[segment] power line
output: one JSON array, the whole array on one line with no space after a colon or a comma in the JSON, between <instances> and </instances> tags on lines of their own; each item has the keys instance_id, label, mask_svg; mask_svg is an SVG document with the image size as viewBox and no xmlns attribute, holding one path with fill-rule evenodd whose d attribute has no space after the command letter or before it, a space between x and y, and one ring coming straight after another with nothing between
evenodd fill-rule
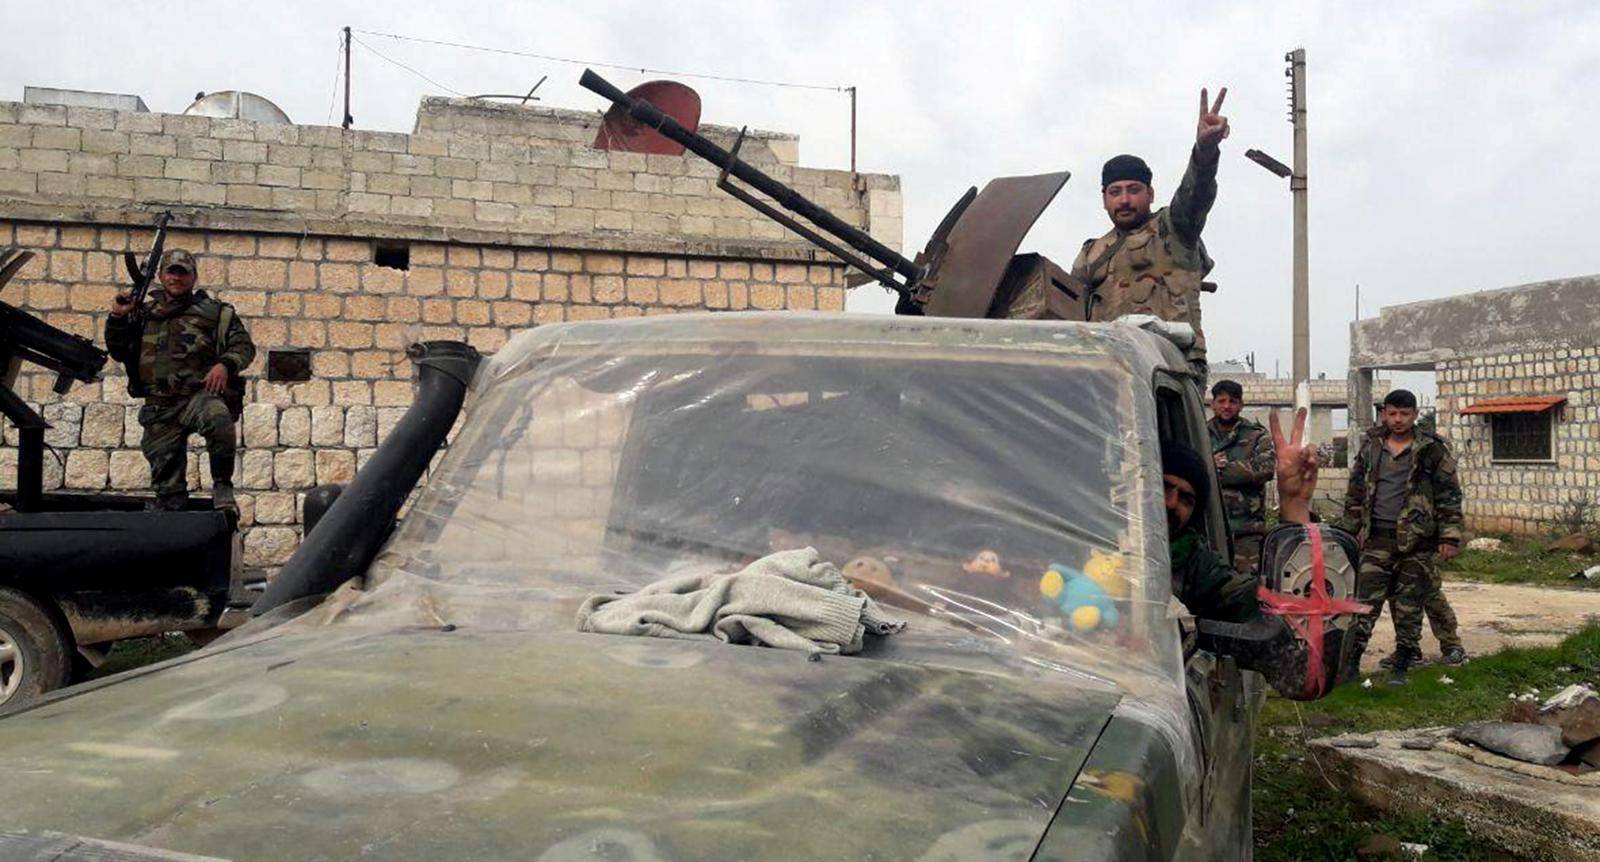
<instances>
[{"instance_id":1,"label":"power line","mask_svg":"<svg viewBox=\"0 0 1600 862\"><path fill-rule=\"evenodd\" d=\"M523 57L553 62L640 72L644 74L653 74L767 86L839 92L847 91L848 87L767 80L701 73L656 69L592 60L576 59L536 53L394 34L356 29L354 32L377 37L490 53Z\"/></svg>"},{"instance_id":2,"label":"power line","mask_svg":"<svg viewBox=\"0 0 1600 862\"><path fill-rule=\"evenodd\" d=\"M328 108L326 124L331 126L332 116L337 99L341 68L340 46L336 46L336 55L335 72L333 79L332 91L330 94L330 103Z\"/></svg>"},{"instance_id":3,"label":"power line","mask_svg":"<svg viewBox=\"0 0 1600 862\"><path fill-rule=\"evenodd\" d=\"M443 84L435 79L404 63L387 56L360 39L352 40L382 60L405 70L431 84L459 97L465 97L467 94ZM364 33L367 31L354 31Z\"/></svg>"}]
</instances>

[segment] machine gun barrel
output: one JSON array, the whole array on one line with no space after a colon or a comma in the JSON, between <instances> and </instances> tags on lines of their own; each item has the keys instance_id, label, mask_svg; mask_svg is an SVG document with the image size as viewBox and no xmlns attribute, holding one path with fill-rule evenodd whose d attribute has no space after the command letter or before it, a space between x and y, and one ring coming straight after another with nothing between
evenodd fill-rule
<instances>
[{"instance_id":1,"label":"machine gun barrel","mask_svg":"<svg viewBox=\"0 0 1600 862\"><path fill-rule=\"evenodd\" d=\"M906 285L891 285L904 294L924 276L922 267L848 223L704 137L685 128L650 102L630 96L587 68L580 79L580 84L623 109L629 116L686 148L766 195L785 208L804 218L863 254L906 279ZM814 236L806 236L811 240L828 247ZM875 277L880 273L869 270Z\"/></svg>"}]
</instances>

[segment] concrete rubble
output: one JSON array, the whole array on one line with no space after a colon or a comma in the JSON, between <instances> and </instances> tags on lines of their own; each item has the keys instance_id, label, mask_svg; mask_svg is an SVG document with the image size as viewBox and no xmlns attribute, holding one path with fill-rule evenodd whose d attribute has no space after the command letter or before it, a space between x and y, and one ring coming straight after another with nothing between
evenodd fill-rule
<instances>
[{"instance_id":1,"label":"concrete rubble","mask_svg":"<svg viewBox=\"0 0 1600 862\"><path fill-rule=\"evenodd\" d=\"M1558 768L1521 762L1451 739L1452 728L1427 729L1360 734L1361 744L1376 742L1373 747L1351 747L1346 736L1315 740L1309 746L1322 775L1365 803L1384 810L1461 820L1475 836L1519 855L1544 860L1592 860L1600 858L1600 772L1576 775Z\"/></svg>"}]
</instances>

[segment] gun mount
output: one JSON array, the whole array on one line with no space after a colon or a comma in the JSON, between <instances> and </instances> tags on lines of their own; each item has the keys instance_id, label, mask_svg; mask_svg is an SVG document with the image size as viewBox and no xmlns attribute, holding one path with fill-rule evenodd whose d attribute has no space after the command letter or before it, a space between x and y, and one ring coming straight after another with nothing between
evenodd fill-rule
<instances>
[{"instance_id":1,"label":"gun mount","mask_svg":"<svg viewBox=\"0 0 1600 862\"><path fill-rule=\"evenodd\" d=\"M718 187L898 294L896 314L960 317L1088 319L1093 303L1092 291L1060 267L1038 254L1016 254L1025 235L1069 178L1068 171L993 179L980 191L972 186L948 212L917 257L909 259L738 157L745 133L741 132L730 151L687 129L649 101L624 92L591 70L585 70L579 84L613 102L613 108L721 168Z\"/></svg>"},{"instance_id":2,"label":"gun mount","mask_svg":"<svg viewBox=\"0 0 1600 862\"><path fill-rule=\"evenodd\" d=\"M57 377L52 390L59 394L66 393L74 382L90 382L97 379L108 358L107 354L88 340L60 330L0 300L0 413L19 429L17 490L18 508L25 512L37 507L42 495L43 433L50 425L13 390L22 362L31 362L55 372ZM34 252L8 247L0 250L0 290L33 256Z\"/></svg>"}]
</instances>

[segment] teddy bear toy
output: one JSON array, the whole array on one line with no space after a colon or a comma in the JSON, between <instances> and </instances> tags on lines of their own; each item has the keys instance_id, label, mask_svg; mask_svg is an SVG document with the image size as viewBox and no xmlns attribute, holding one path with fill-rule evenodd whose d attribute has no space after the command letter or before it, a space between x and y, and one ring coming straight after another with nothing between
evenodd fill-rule
<instances>
[{"instance_id":1,"label":"teddy bear toy","mask_svg":"<svg viewBox=\"0 0 1600 862\"><path fill-rule=\"evenodd\" d=\"M1081 571L1053 562L1039 582L1039 588L1044 597L1058 608L1075 631L1088 632L1116 626L1120 618L1118 602L1128 597L1129 585L1122 572L1124 561L1120 554L1091 550L1090 557Z\"/></svg>"}]
</instances>

